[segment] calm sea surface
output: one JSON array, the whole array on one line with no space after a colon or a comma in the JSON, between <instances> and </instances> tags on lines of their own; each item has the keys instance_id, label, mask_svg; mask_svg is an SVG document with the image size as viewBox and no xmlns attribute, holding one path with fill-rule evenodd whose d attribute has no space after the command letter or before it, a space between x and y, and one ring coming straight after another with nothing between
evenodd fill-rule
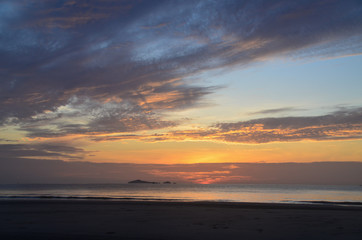
<instances>
[{"instance_id":1,"label":"calm sea surface","mask_svg":"<svg viewBox=\"0 0 362 240\"><path fill-rule=\"evenodd\" d=\"M348 202L362 202L362 186L336 186L314 185L291 185L257 184L219 184L209 185L187 184L48 184L29 184L25 185L0 185L0 199L74 199L85 200L98 199L121 200L175 201L212 201L235 202L258 202L279 203L283 202L296 203L307 201Z\"/></svg>"}]
</instances>

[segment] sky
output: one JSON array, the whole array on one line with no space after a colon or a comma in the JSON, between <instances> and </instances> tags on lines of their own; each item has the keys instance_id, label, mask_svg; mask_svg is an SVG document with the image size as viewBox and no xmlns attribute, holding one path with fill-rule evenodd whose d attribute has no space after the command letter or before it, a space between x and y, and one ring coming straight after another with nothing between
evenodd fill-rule
<instances>
[{"instance_id":1,"label":"sky","mask_svg":"<svg viewBox=\"0 0 362 240\"><path fill-rule=\"evenodd\" d=\"M362 172L362 4L359 0L284 1L244 1L234 0L224 1L202 0L185 1L53 0L0 0L0 160L3 176L0 183L25 182L122 182L137 177L148 180L171 179L183 182L206 183L244 182L283 183L361 184L362 180L354 171ZM296 168L303 176L295 180Z\"/></svg>"}]
</instances>

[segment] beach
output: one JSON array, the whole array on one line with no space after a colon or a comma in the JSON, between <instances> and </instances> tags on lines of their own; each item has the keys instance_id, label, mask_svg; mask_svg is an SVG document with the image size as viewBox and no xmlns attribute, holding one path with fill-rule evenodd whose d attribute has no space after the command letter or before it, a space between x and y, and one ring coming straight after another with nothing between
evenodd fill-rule
<instances>
[{"instance_id":1,"label":"beach","mask_svg":"<svg viewBox=\"0 0 362 240\"><path fill-rule=\"evenodd\" d=\"M128 201L89 200L36 200L0 200L0 239L145 239L256 239L362 239L362 207L351 205L313 204L252 203L202 202Z\"/></svg>"}]
</instances>

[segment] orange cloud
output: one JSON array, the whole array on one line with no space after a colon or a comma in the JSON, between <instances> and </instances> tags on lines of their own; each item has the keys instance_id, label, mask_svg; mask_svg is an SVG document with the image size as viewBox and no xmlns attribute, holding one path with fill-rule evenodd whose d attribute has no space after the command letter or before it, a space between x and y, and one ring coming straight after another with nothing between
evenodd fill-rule
<instances>
[{"instance_id":1,"label":"orange cloud","mask_svg":"<svg viewBox=\"0 0 362 240\"><path fill-rule=\"evenodd\" d=\"M145 170L146 174L150 174L155 176L164 178L181 179L187 182L191 182L201 184L207 184L227 182L231 182L236 180L241 181L246 180L250 180L250 176L244 176L236 175L238 176L233 176L230 171L220 171L216 170L210 171L192 171L188 172L184 171L164 171L157 169L155 170Z\"/></svg>"},{"instance_id":2,"label":"orange cloud","mask_svg":"<svg viewBox=\"0 0 362 240\"><path fill-rule=\"evenodd\" d=\"M305 140L320 141L341 140L362 139L362 108L350 109L352 110L339 111L326 115L310 117L293 117L271 118L265 118L233 123L219 123L207 128L201 128L189 130L170 131L166 133L149 135L140 135L132 136L132 139L136 139L147 142L170 141L210 141L221 142L250 143L255 144L259 143L280 142L289 142ZM113 136L94 137L93 140L97 141L120 140L126 139L124 135L111 135Z\"/></svg>"}]
</instances>

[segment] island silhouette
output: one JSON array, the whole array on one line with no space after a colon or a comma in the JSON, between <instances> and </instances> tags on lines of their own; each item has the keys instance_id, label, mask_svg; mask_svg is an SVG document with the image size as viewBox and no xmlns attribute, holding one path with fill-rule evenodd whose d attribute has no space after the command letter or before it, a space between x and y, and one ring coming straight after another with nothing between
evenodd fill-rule
<instances>
[{"instance_id":1,"label":"island silhouette","mask_svg":"<svg viewBox=\"0 0 362 240\"><path fill-rule=\"evenodd\" d=\"M159 182L153 182L141 180L137 179L137 180L130 181L127 183L136 184L134 183L140 184L138 183L143 184L159 184Z\"/></svg>"},{"instance_id":2,"label":"island silhouette","mask_svg":"<svg viewBox=\"0 0 362 240\"><path fill-rule=\"evenodd\" d=\"M130 181L127 183L132 184L160 184L160 182L145 181L143 180L138 179L136 180ZM163 184L171 184L171 182L170 181L167 181L163 182ZM175 184L174 182L173 184Z\"/></svg>"}]
</instances>

